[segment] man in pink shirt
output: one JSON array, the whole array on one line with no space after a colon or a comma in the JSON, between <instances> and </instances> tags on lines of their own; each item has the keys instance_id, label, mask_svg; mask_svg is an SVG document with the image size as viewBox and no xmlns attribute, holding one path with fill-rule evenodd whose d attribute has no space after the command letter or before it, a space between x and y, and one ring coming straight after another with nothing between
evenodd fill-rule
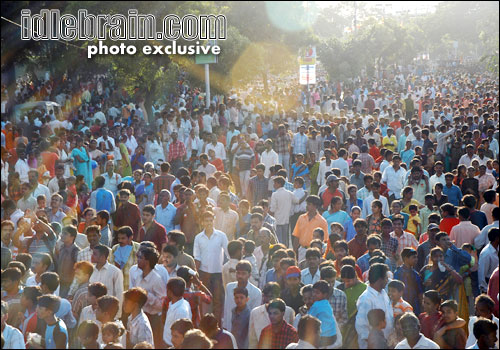
<instances>
[{"instance_id":1,"label":"man in pink shirt","mask_svg":"<svg viewBox=\"0 0 500 350\"><path fill-rule=\"evenodd\" d=\"M479 228L475 225L471 223L469 219L470 215L470 210L464 207L458 211L460 223L452 228L450 233L450 237L451 241L455 241L455 246L460 247L465 243L469 243L474 245L474 238L478 236L480 232Z\"/></svg>"}]
</instances>

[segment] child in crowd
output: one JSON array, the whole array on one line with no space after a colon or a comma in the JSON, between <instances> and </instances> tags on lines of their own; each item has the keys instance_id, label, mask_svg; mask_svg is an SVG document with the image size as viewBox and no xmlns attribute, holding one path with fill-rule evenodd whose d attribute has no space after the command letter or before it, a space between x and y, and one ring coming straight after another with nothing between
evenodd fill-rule
<instances>
[{"instance_id":1,"label":"child in crowd","mask_svg":"<svg viewBox=\"0 0 500 350\"><path fill-rule=\"evenodd\" d=\"M323 256L328 246L328 245L325 241L325 233L322 228L317 227L319 228L314 229L313 234L313 240L319 240L322 242L322 246L320 248L321 255ZM332 228L332 232L341 234L343 230L344 229L337 227L339 226L335 226L336 229L334 231L334 227L332 224L331 230ZM311 243L312 245L312 240Z\"/></svg>"},{"instance_id":2,"label":"child in crowd","mask_svg":"<svg viewBox=\"0 0 500 350\"><path fill-rule=\"evenodd\" d=\"M148 318L142 309L148 298L147 293L143 288L135 287L124 292L123 307L123 312L128 315L129 313L127 325L127 348L131 348L141 342L145 341L151 344L154 344L152 328Z\"/></svg>"},{"instance_id":3,"label":"child in crowd","mask_svg":"<svg viewBox=\"0 0 500 350\"><path fill-rule=\"evenodd\" d=\"M61 300L58 296L52 295L43 295L38 298L37 314L38 318L44 321L40 334L42 335L42 348L47 349L67 349L69 344L69 339L67 327L63 320L56 317L55 314L59 309L61 304Z\"/></svg>"},{"instance_id":4,"label":"child in crowd","mask_svg":"<svg viewBox=\"0 0 500 350\"><path fill-rule=\"evenodd\" d=\"M403 281L407 288L404 289L403 298L411 304L416 315L420 314L422 296L423 292L423 286L419 275L415 268L417 261L417 253L414 249L406 247L402 250L401 255L403 261L403 265L397 268L394 274L394 278L398 280Z\"/></svg>"},{"instance_id":5,"label":"child in crowd","mask_svg":"<svg viewBox=\"0 0 500 350\"><path fill-rule=\"evenodd\" d=\"M422 227L421 228L421 233L420 237L425 233L427 232L427 228L429 224L429 217L432 213L436 213L439 214L439 210L438 209L435 205L435 199L433 194L429 193L425 195L425 207L420 210L419 215L421 222Z\"/></svg>"},{"instance_id":6,"label":"child in crowd","mask_svg":"<svg viewBox=\"0 0 500 350\"><path fill-rule=\"evenodd\" d=\"M404 314L406 312L413 312L413 308L408 302L403 299L403 295L405 290L405 284L399 280L396 279L391 281L388 285L388 294L392 304L393 311L394 317Z\"/></svg>"},{"instance_id":7,"label":"child in crowd","mask_svg":"<svg viewBox=\"0 0 500 350\"><path fill-rule=\"evenodd\" d=\"M480 294L475 300L475 316L470 317L468 326L469 334L466 345L466 348L473 346L478 339L474 334L474 326L477 321L481 318L487 319L493 321L499 327L500 327L498 318L494 316L493 311L494 311L495 303L489 296L485 294ZM496 343L496 347L498 350L498 337Z\"/></svg>"},{"instance_id":8,"label":"child in crowd","mask_svg":"<svg viewBox=\"0 0 500 350\"><path fill-rule=\"evenodd\" d=\"M328 282L321 280L313 284L313 298L314 302L307 313L317 318L321 321L320 347L327 347L331 346L335 343L337 336L336 323L330 303L329 304L330 288Z\"/></svg>"},{"instance_id":9,"label":"child in crowd","mask_svg":"<svg viewBox=\"0 0 500 350\"><path fill-rule=\"evenodd\" d=\"M451 328L447 327L458 319L458 305L456 301L452 300L447 300L441 304L441 310L443 314L442 318L442 322L438 325L438 329L435 333L434 337L434 341L442 348L457 349L464 349L466 344L467 337L465 331L461 328Z\"/></svg>"},{"instance_id":10,"label":"child in crowd","mask_svg":"<svg viewBox=\"0 0 500 350\"><path fill-rule=\"evenodd\" d=\"M223 287L226 288L227 284L236 281L236 270L235 268L237 263L241 260L243 252L243 243L239 240L233 240L228 243L227 248L230 260L223 265L222 269L222 273Z\"/></svg>"},{"instance_id":11,"label":"child in crowd","mask_svg":"<svg viewBox=\"0 0 500 350\"><path fill-rule=\"evenodd\" d=\"M419 215L418 214L418 209L417 205L413 204L410 204L409 208L410 216L408 221L407 230L409 232L413 234L417 240L422 232L422 221Z\"/></svg>"},{"instance_id":12,"label":"child in crowd","mask_svg":"<svg viewBox=\"0 0 500 350\"><path fill-rule=\"evenodd\" d=\"M122 322L116 319L117 314L119 309L119 300L113 296L106 295L97 299L96 318L96 323L102 327L98 340L99 344L106 344L110 342L115 343L120 343L124 347L126 347L126 338L124 335L125 328L123 326ZM114 332L116 331L111 332L111 336L106 335L106 340L104 337L107 332L103 332L104 326L108 323L116 323L116 327L122 330Z\"/></svg>"},{"instance_id":13,"label":"child in crowd","mask_svg":"<svg viewBox=\"0 0 500 350\"><path fill-rule=\"evenodd\" d=\"M79 324L86 320L96 320L97 299L107 294L107 287L103 284L99 282L95 282L88 285L87 302L88 306L83 308L80 314L79 320Z\"/></svg>"},{"instance_id":14,"label":"child in crowd","mask_svg":"<svg viewBox=\"0 0 500 350\"><path fill-rule=\"evenodd\" d=\"M247 240L243 245L243 256L242 260L246 260L250 262L252 266L252 274L250 280L250 282L256 286L258 286L259 280L259 271L257 265L257 261L255 256L253 253L255 249L255 244L252 240Z\"/></svg>"},{"instance_id":15,"label":"child in crowd","mask_svg":"<svg viewBox=\"0 0 500 350\"><path fill-rule=\"evenodd\" d=\"M251 311L247 305L249 300L248 293L248 289L238 287L233 290L234 299L236 306L232 311L232 319L231 321L232 325L231 332L235 337L239 349L244 349L248 348L248 334L250 315Z\"/></svg>"},{"instance_id":16,"label":"child in crowd","mask_svg":"<svg viewBox=\"0 0 500 350\"><path fill-rule=\"evenodd\" d=\"M178 349L180 349L184 339L185 334L190 330L194 329L194 327L190 319L183 318L178 320L173 323L171 327L172 341L173 348Z\"/></svg>"},{"instance_id":17,"label":"child in crowd","mask_svg":"<svg viewBox=\"0 0 500 350\"><path fill-rule=\"evenodd\" d=\"M387 342L384 336L383 330L386 326L385 314L384 310L380 309L372 309L367 313L368 320L371 327L367 341L368 349L389 349Z\"/></svg>"},{"instance_id":18,"label":"child in crowd","mask_svg":"<svg viewBox=\"0 0 500 350\"><path fill-rule=\"evenodd\" d=\"M89 320L85 320L78 328L77 332L78 338L84 349L99 349L100 345L97 340L99 333L99 328L95 321Z\"/></svg>"},{"instance_id":19,"label":"child in crowd","mask_svg":"<svg viewBox=\"0 0 500 350\"><path fill-rule=\"evenodd\" d=\"M24 318L20 325L20 329L23 335L26 342L28 333L34 333L37 327L38 322L38 318L36 312L38 301L37 299L42 295L40 287L36 286L32 286L30 287L25 287L21 299L21 305L24 310L25 308Z\"/></svg>"},{"instance_id":20,"label":"child in crowd","mask_svg":"<svg viewBox=\"0 0 500 350\"><path fill-rule=\"evenodd\" d=\"M125 330L121 325L116 322L106 322L102 327L102 344L104 345L115 344L120 344L120 338L124 335L125 331Z\"/></svg>"}]
</instances>

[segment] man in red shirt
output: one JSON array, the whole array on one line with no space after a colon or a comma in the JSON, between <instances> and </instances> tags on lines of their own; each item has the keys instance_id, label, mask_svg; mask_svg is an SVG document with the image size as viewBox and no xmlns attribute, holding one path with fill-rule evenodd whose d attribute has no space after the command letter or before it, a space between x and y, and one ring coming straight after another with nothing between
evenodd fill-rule
<instances>
[{"instance_id":1,"label":"man in red shirt","mask_svg":"<svg viewBox=\"0 0 500 350\"><path fill-rule=\"evenodd\" d=\"M152 241L156 246L157 250L161 252L165 246L167 242L167 233L165 227L157 222L154 218L155 214L155 209L153 205L146 205L142 211L142 216L143 226L140 228L138 236L134 236L134 241L139 242L148 241Z\"/></svg>"},{"instance_id":2,"label":"man in red shirt","mask_svg":"<svg viewBox=\"0 0 500 350\"><path fill-rule=\"evenodd\" d=\"M357 259L366 253L368 249L366 244L367 236L368 226L367 222L363 219L358 218L354 223L354 227L356 231L356 235L348 243L349 253Z\"/></svg>"},{"instance_id":3,"label":"man in red shirt","mask_svg":"<svg viewBox=\"0 0 500 350\"><path fill-rule=\"evenodd\" d=\"M130 191L127 189L123 189L118 192L119 198L119 204L117 205L117 209L113 216L113 220L115 228L116 229L123 226L130 226L136 238L139 232L139 228L141 221L141 214L139 208L136 204L129 202ZM114 244L116 242L113 240Z\"/></svg>"},{"instance_id":4,"label":"man in red shirt","mask_svg":"<svg viewBox=\"0 0 500 350\"><path fill-rule=\"evenodd\" d=\"M340 197L345 203L345 195L342 191L338 189L340 179L335 175L330 175L327 179L327 189L320 195L322 200L322 204L323 210L328 210L328 206L329 206L333 197Z\"/></svg>"},{"instance_id":5,"label":"man in red shirt","mask_svg":"<svg viewBox=\"0 0 500 350\"><path fill-rule=\"evenodd\" d=\"M258 346L259 349L285 349L289 344L298 342L298 334L295 328L289 324L284 320L284 316L286 305L284 301L278 298L272 300L267 306L267 311L271 324L264 328L261 333Z\"/></svg>"}]
</instances>

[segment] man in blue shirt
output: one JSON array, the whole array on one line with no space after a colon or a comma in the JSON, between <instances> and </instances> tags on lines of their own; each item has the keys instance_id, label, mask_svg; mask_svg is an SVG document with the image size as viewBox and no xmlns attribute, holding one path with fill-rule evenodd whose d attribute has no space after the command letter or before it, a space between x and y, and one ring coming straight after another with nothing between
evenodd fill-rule
<instances>
[{"instance_id":1,"label":"man in blue shirt","mask_svg":"<svg viewBox=\"0 0 500 350\"><path fill-rule=\"evenodd\" d=\"M454 177L452 173L446 173L445 178L446 184L443 189L443 193L448 196L448 202L456 206L459 206L459 203L462 198L462 193L459 187L453 184L453 181Z\"/></svg>"},{"instance_id":2,"label":"man in blue shirt","mask_svg":"<svg viewBox=\"0 0 500 350\"><path fill-rule=\"evenodd\" d=\"M155 220L165 228L167 233L174 229L175 227L174 221L176 214L177 209L175 207L170 201L170 192L164 188L160 193L158 197L160 204L156 208Z\"/></svg>"},{"instance_id":3,"label":"man in blue shirt","mask_svg":"<svg viewBox=\"0 0 500 350\"><path fill-rule=\"evenodd\" d=\"M441 247L444 253L444 259L445 263L451 266L457 272L459 272L460 268L464 265L470 264L471 260L471 256L467 252L463 250L458 248L452 243L450 238L446 232L441 232L436 235L437 246Z\"/></svg>"}]
</instances>

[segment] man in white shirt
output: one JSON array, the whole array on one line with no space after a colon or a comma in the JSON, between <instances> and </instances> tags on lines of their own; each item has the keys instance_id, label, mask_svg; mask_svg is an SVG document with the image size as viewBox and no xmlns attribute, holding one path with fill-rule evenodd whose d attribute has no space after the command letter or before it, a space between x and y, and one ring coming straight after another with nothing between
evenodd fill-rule
<instances>
[{"instance_id":1,"label":"man in white shirt","mask_svg":"<svg viewBox=\"0 0 500 350\"><path fill-rule=\"evenodd\" d=\"M163 300L167 295L166 287L160 275L156 272L155 267L158 261L159 257L157 250L153 247L149 247L142 246L137 253L137 266L142 272L139 277L136 286L132 278L128 288L140 287L147 291L147 300L142 309L148 317L153 331L154 340L157 347L161 344L162 334L162 324L161 317Z\"/></svg>"},{"instance_id":2,"label":"man in white shirt","mask_svg":"<svg viewBox=\"0 0 500 350\"><path fill-rule=\"evenodd\" d=\"M210 177L217 171L216 167L212 164L208 162L208 158L207 154L203 153L204 154L201 154L199 158L201 163L198 168L197 170L200 172L204 172L206 175L207 180Z\"/></svg>"},{"instance_id":3,"label":"man in white shirt","mask_svg":"<svg viewBox=\"0 0 500 350\"><path fill-rule=\"evenodd\" d=\"M258 288L248 281L252 272L252 266L249 261L244 260L237 263L235 270L236 270L236 277L237 281L235 282L228 283L226 287L224 309L223 327L230 332L232 331L232 311L236 306L233 293L236 288L247 288L249 301L248 299L247 305L250 310L252 310L261 304L262 294L259 288Z\"/></svg>"},{"instance_id":4,"label":"man in white shirt","mask_svg":"<svg viewBox=\"0 0 500 350\"><path fill-rule=\"evenodd\" d=\"M356 303L357 309L357 314L355 322L355 327L358 334L358 344L361 349L367 349L367 341L370 328L368 320L368 312L373 309L380 309L385 312L386 326L383 332L387 340L393 329L393 322L394 320L392 306L391 302L385 290L388 280L388 265L376 263L370 267L368 275L369 285L365 291L361 294Z\"/></svg>"},{"instance_id":5,"label":"man in white shirt","mask_svg":"<svg viewBox=\"0 0 500 350\"><path fill-rule=\"evenodd\" d=\"M272 147L274 142L270 139L269 139L265 141L266 150L262 152L261 157L261 163L265 165L266 169L265 167L264 177L268 178L270 174L270 167L275 165L279 163L279 159L278 154L274 151Z\"/></svg>"},{"instance_id":6,"label":"man in white shirt","mask_svg":"<svg viewBox=\"0 0 500 350\"><path fill-rule=\"evenodd\" d=\"M104 126L101 130L102 136L97 139L97 141L98 147L102 141L103 142L105 143L105 148L109 156L110 155L114 155L115 149L115 142L113 138L109 136L108 135L108 128Z\"/></svg>"},{"instance_id":7,"label":"man in white shirt","mask_svg":"<svg viewBox=\"0 0 500 350\"><path fill-rule=\"evenodd\" d=\"M214 213L207 211L202 214L202 220L204 231L195 236L193 254L195 261L196 267L200 275L200 279L203 283L211 292L213 296L213 311L215 316L221 325L224 291L222 277L222 268L224 255L229 258L227 249L228 241L226 234L218 230L214 230Z\"/></svg>"},{"instance_id":8,"label":"man in white shirt","mask_svg":"<svg viewBox=\"0 0 500 350\"><path fill-rule=\"evenodd\" d=\"M210 109L205 109L204 112L204 114L202 118L203 122L203 131L207 132L208 133L212 133L212 127L213 117L210 115L209 110Z\"/></svg>"},{"instance_id":9,"label":"man in white shirt","mask_svg":"<svg viewBox=\"0 0 500 350\"><path fill-rule=\"evenodd\" d=\"M105 180L105 184L104 184L103 188L108 190L110 191L116 196L118 190L118 186L122 181L121 175L116 173L114 173L114 166L113 161L110 160L106 162L106 173L102 174L102 176Z\"/></svg>"},{"instance_id":10,"label":"man in white shirt","mask_svg":"<svg viewBox=\"0 0 500 350\"><path fill-rule=\"evenodd\" d=\"M499 266L499 259L498 255L500 235L500 228L491 228L488 233L488 238L489 242L480 253L478 264L478 275L479 287L482 293L486 293L488 288L488 284L487 279L489 280L491 277L495 268Z\"/></svg>"},{"instance_id":11,"label":"man in white shirt","mask_svg":"<svg viewBox=\"0 0 500 350\"><path fill-rule=\"evenodd\" d=\"M321 161L319 166L317 180L318 186L321 187L325 184L326 181L325 174L332 168L333 162L331 159L332 153L330 149L325 149L324 151L324 155L326 159Z\"/></svg>"},{"instance_id":12,"label":"man in white shirt","mask_svg":"<svg viewBox=\"0 0 500 350\"><path fill-rule=\"evenodd\" d=\"M477 154L475 154L475 150L473 145L471 144L470 144L466 146L466 154L465 154L461 157L459 161L459 165L462 164L463 164L467 167L471 166L472 161L476 158L479 162L479 158Z\"/></svg>"},{"instance_id":13,"label":"man in white shirt","mask_svg":"<svg viewBox=\"0 0 500 350\"><path fill-rule=\"evenodd\" d=\"M215 133L211 135L211 142L205 146L205 153L209 154L208 153L211 149L214 150L216 159L217 158L219 158L224 161L226 160L226 152L223 144L217 140L217 136Z\"/></svg>"},{"instance_id":14,"label":"man in white shirt","mask_svg":"<svg viewBox=\"0 0 500 350\"><path fill-rule=\"evenodd\" d=\"M444 185L446 184L444 172L443 174L443 164L441 161L437 161L434 165L435 174L430 177L429 181L429 185L432 192L433 194L434 192L434 187L436 183L440 183Z\"/></svg>"},{"instance_id":15,"label":"man in white shirt","mask_svg":"<svg viewBox=\"0 0 500 350\"><path fill-rule=\"evenodd\" d=\"M400 167L401 162L401 158L398 154L393 157L393 165L386 168L383 173L381 181L387 185L389 192L389 199L391 202L396 199L401 199L401 192L404 187L405 180L406 176L406 171Z\"/></svg>"},{"instance_id":16,"label":"man in white shirt","mask_svg":"<svg viewBox=\"0 0 500 350\"><path fill-rule=\"evenodd\" d=\"M348 152L343 148L341 148L338 153L338 159L334 160L332 163L332 168L336 168L340 169L341 173L341 176L345 176L345 177L349 178L349 165L346 160L348 155Z\"/></svg>"},{"instance_id":17,"label":"man in white shirt","mask_svg":"<svg viewBox=\"0 0 500 350\"><path fill-rule=\"evenodd\" d=\"M433 341L425 337L420 331L420 324L419 320L413 313L407 312L401 317L400 321L403 335L404 335L405 339L398 343L395 347L395 349L440 349L439 345Z\"/></svg>"},{"instance_id":18,"label":"man in white shirt","mask_svg":"<svg viewBox=\"0 0 500 350\"><path fill-rule=\"evenodd\" d=\"M172 346L172 339L171 326L176 321L183 318L191 319L192 317L191 308L189 302L184 299L183 296L186 285L184 279L177 277L172 277L167 284L167 297L170 301L165 321L163 333L163 340L169 348Z\"/></svg>"},{"instance_id":19,"label":"man in white shirt","mask_svg":"<svg viewBox=\"0 0 500 350\"><path fill-rule=\"evenodd\" d=\"M288 248L289 244L289 221L293 206L299 203L299 199L296 198L292 192L284 188L286 179L281 176L278 176L273 179L275 191L271 197L270 210L276 219L276 232L279 242L285 244Z\"/></svg>"},{"instance_id":20,"label":"man in white shirt","mask_svg":"<svg viewBox=\"0 0 500 350\"><path fill-rule=\"evenodd\" d=\"M387 217L390 215L389 207L387 198L379 194L380 188L380 184L375 182L371 186L372 191L370 195L363 201L362 216L365 220L367 216L372 215L372 210L371 206L372 202L376 199L382 201L382 214Z\"/></svg>"},{"instance_id":21,"label":"man in white shirt","mask_svg":"<svg viewBox=\"0 0 500 350\"><path fill-rule=\"evenodd\" d=\"M50 198L51 195L48 187L38 182L39 176L39 174L37 170L31 169L28 173L29 183L31 187L32 193L31 191L31 196L36 199L39 195L44 195L46 199Z\"/></svg>"},{"instance_id":22,"label":"man in white shirt","mask_svg":"<svg viewBox=\"0 0 500 350\"><path fill-rule=\"evenodd\" d=\"M123 296L123 291L124 287L123 282L123 276L122 271L115 266L110 264L107 260L109 255L110 249L103 245L99 245L94 248L92 258L95 263L93 272L89 280L89 283L100 282L104 284L107 288L108 295L114 296L119 300L120 310L117 314L121 315L121 308Z\"/></svg>"}]
</instances>

